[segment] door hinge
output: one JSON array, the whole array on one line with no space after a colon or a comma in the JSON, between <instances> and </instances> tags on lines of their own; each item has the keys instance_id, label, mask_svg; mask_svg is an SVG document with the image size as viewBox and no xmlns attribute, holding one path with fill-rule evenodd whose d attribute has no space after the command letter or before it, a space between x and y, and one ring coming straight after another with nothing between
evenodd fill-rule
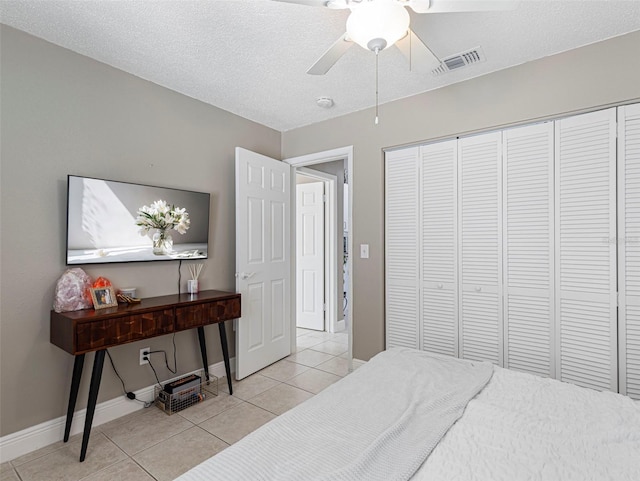
<instances>
[{"instance_id":1,"label":"door hinge","mask_svg":"<svg viewBox=\"0 0 640 481\"><path fill-rule=\"evenodd\" d=\"M323 194L323 202L325 203L327 202L327 198L326 194Z\"/></svg>"},{"instance_id":2,"label":"door hinge","mask_svg":"<svg viewBox=\"0 0 640 481\"><path fill-rule=\"evenodd\" d=\"M325 303L323 303L323 311L326 312L327 308L327 304Z\"/></svg>"}]
</instances>

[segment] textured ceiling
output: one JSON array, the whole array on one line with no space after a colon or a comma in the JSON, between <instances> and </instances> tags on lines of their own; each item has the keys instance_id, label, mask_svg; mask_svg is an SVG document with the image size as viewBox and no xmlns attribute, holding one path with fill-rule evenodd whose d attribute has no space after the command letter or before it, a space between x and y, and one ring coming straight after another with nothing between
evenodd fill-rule
<instances>
[{"instance_id":1,"label":"textured ceiling","mask_svg":"<svg viewBox=\"0 0 640 481\"><path fill-rule=\"evenodd\" d=\"M278 130L284 131L371 107L375 104L375 55L357 46L352 47L325 76L312 76L304 73L344 31L348 11L304 6L265 0L0 0L0 18L1 22L163 86ZM438 76L411 71L401 53L394 47L381 52L379 60L379 101L383 103L402 98L640 29L640 0L522 0L514 11L471 13L412 14L412 27L438 57L444 58L481 45L487 61ZM330 110L316 106L316 98L325 96L333 98L335 104Z\"/></svg>"}]
</instances>

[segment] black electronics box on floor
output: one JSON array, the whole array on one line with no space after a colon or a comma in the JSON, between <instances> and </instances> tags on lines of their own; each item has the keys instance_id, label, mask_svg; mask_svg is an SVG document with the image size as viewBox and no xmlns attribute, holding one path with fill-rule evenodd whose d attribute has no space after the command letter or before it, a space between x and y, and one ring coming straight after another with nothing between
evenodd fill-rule
<instances>
[{"instance_id":1,"label":"black electronics box on floor","mask_svg":"<svg viewBox=\"0 0 640 481\"><path fill-rule=\"evenodd\" d=\"M200 393L201 385L201 377L194 374L185 377L171 382L164 385L163 391L168 394L171 395L174 400L180 401L191 397L196 396Z\"/></svg>"},{"instance_id":2,"label":"black electronics box on floor","mask_svg":"<svg viewBox=\"0 0 640 481\"><path fill-rule=\"evenodd\" d=\"M210 374L205 380L205 370L200 370L196 373L190 374L176 380L168 382L163 386L162 384L157 384L154 389L155 405L169 415L173 414L203 401L207 398L218 395L217 384L218 381L216 375Z\"/></svg>"}]
</instances>

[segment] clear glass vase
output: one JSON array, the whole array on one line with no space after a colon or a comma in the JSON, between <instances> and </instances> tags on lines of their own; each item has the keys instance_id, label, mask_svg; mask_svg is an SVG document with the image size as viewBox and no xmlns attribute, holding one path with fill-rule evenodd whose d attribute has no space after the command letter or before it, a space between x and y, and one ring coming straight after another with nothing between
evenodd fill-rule
<instances>
[{"instance_id":1,"label":"clear glass vase","mask_svg":"<svg viewBox=\"0 0 640 481\"><path fill-rule=\"evenodd\" d=\"M154 234L152 239L153 241L153 253L156 255L168 255L172 252L173 242L171 235L167 233L167 231L162 229L158 229Z\"/></svg>"}]
</instances>

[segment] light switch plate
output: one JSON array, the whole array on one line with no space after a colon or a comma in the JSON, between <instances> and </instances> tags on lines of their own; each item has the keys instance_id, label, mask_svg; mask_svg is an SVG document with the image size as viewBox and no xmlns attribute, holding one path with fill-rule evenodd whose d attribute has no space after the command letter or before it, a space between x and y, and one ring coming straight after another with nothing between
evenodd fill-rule
<instances>
[{"instance_id":1,"label":"light switch plate","mask_svg":"<svg viewBox=\"0 0 640 481\"><path fill-rule=\"evenodd\" d=\"M365 259L369 258L369 245L367 244L361 244L360 247L360 257L363 259Z\"/></svg>"}]
</instances>

